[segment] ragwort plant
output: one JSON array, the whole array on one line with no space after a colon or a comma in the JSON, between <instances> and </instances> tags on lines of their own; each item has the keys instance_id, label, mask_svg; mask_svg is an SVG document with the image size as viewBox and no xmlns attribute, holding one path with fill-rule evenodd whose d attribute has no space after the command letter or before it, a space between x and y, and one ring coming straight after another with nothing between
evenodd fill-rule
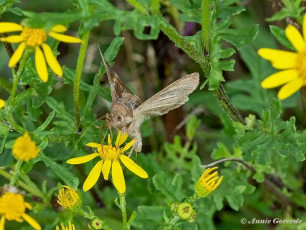
<instances>
[{"instance_id":1,"label":"ragwort plant","mask_svg":"<svg viewBox=\"0 0 306 230\"><path fill-rule=\"evenodd\" d=\"M115 229L240 229L246 225L251 229L262 229L262 225L251 224L256 220L271 219L278 229L305 229L306 187L305 145L306 107L305 75L306 65L306 28L305 3L301 0L254 1L240 0L132 0L125 1L89 0L54 1L52 6L43 1L35 1L36 6L16 0L0 1L1 70L0 85L2 90L0 102L0 229ZM111 64L118 62L122 72L134 77L135 92L143 99L157 88L160 80L192 72L199 72L201 76L201 88L193 93L185 108L189 109L184 119L182 108L165 116L164 122L156 119L144 123L141 131L145 141L143 153L128 155L135 140L126 134L108 127L107 114L111 101L110 90L105 81L105 67L98 53L98 45L102 48L106 60ZM276 98L275 91L265 89L282 86ZM271 21L278 23L266 29ZM128 79L122 74L122 82ZM130 170L139 177L131 176ZM127 63L129 71L123 70Z\"/></svg>"}]
</instances>

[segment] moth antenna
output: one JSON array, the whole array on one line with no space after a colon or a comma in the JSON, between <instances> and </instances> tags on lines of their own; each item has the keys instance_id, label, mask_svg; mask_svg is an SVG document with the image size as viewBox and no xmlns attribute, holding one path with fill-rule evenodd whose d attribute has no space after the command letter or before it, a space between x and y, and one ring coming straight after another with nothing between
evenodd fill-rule
<instances>
[{"instance_id":1,"label":"moth antenna","mask_svg":"<svg viewBox=\"0 0 306 230\"><path fill-rule=\"evenodd\" d=\"M92 122L84 131L80 136L78 140L77 139L76 144L81 140L91 126L95 123L100 120L102 120L106 118L106 115L105 115L101 117Z\"/></svg>"},{"instance_id":2,"label":"moth antenna","mask_svg":"<svg viewBox=\"0 0 306 230\"><path fill-rule=\"evenodd\" d=\"M99 45L98 46L99 52L103 61L104 64L108 74L111 70L111 67L110 66L105 59L103 54L102 53L102 52Z\"/></svg>"}]
</instances>

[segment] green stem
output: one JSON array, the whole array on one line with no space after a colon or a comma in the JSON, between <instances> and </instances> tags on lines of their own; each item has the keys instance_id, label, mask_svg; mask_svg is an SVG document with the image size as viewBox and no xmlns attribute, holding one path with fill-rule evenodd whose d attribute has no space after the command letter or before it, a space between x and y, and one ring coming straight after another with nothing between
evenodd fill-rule
<instances>
[{"instance_id":1,"label":"green stem","mask_svg":"<svg viewBox=\"0 0 306 230\"><path fill-rule=\"evenodd\" d=\"M181 48L189 57L199 63L204 72L207 77L208 75L210 70L209 59L196 49L196 47L191 44L182 36L177 32L175 28L171 25L164 19L162 19L161 26L160 24L161 29L169 38L169 39L173 41L177 47Z\"/></svg>"},{"instance_id":2,"label":"green stem","mask_svg":"<svg viewBox=\"0 0 306 230\"><path fill-rule=\"evenodd\" d=\"M170 221L170 222L167 227L164 228L164 230L170 230L174 229L174 226L180 218L178 217L180 216L174 215Z\"/></svg>"},{"instance_id":3,"label":"green stem","mask_svg":"<svg viewBox=\"0 0 306 230\"><path fill-rule=\"evenodd\" d=\"M174 42L176 46L182 49L189 57L197 62L201 67L205 75L208 76L210 71L210 64L209 60L204 54L200 52L175 30L167 21L163 19L161 25L161 30ZM244 123L244 121L241 115L237 109L234 106L229 99L221 83L220 86L214 93L219 103L224 110L227 114L233 121L237 121L243 123Z\"/></svg>"},{"instance_id":4,"label":"green stem","mask_svg":"<svg viewBox=\"0 0 306 230\"><path fill-rule=\"evenodd\" d=\"M105 230L112 230L112 228L111 228L102 220L93 213L91 212L87 212L81 208L80 208L76 210L76 214L77 213L85 218L86 218L93 221L93 220L97 219L101 221L102 223L102 228Z\"/></svg>"},{"instance_id":5,"label":"green stem","mask_svg":"<svg viewBox=\"0 0 306 230\"><path fill-rule=\"evenodd\" d=\"M34 189L30 186L29 186L25 183L19 180L19 181L16 182L17 185L27 191L33 195L41 198L44 199L44 195L38 190ZM4 170L0 169L0 175L4 177L9 180L10 180L14 177L13 176Z\"/></svg>"},{"instance_id":6,"label":"green stem","mask_svg":"<svg viewBox=\"0 0 306 230\"><path fill-rule=\"evenodd\" d=\"M15 185L17 180L18 180L20 173L21 166L22 164L22 160L18 160L15 165L14 170L13 176L12 177L10 181L10 185L13 186Z\"/></svg>"},{"instance_id":7,"label":"green stem","mask_svg":"<svg viewBox=\"0 0 306 230\"><path fill-rule=\"evenodd\" d=\"M155 14L160 14L160 0L152 0L151 3L152 14L157 15Z\"/></svg>"},{"instance_id":8,"label":"green stem","mask_svg":"<svg viewBox=\"0 0 306 230\"><path fill-rule=\"evenodd\" d=\"M11 128L18 132L22 134L23 134L27 131L25 129L15 122L13 115L10 111L7 111L7 120L9 121L10 127Z\"/></svg>"},{"instance_id":9,"label":"green stem","mask_svg":"<svg viewBox=\"0 0 306 230\"><path fill-rule=\"evenodd\" d=\"M193 204L196 200L200 199L199 198L195 192L194 195L188 198L187 201L188 203Z\"/></svg>"},{"instance_id":10,"label":"green stem","mask_svg":"<svg viewBox=\"0 0 306 230\"><path fill-rule=\"evenodd\" d=\"M20 77L23 71L27 60L30 54L30 52L26 50L19 64L19 67L17 72L16 74L14 69L12 69L13 77L13 84L10 97L8 104L8 106L9 106L13 105L14 97L15 99L18 84Z\"/></svg>"},{"instance_id":11,"label":"green stem","mask_svg":"<svg viewBox=\"0 0 306 230\"><path fill-rule=\"evenodd\" d=\"M209 0L202 0L202 14L201 18L202 32L202 41L204 49L207 52L205 53L209 53L209 39L210 25L209 8Z\"/></svg>"},{"instance_id":12,"label":"green stem","mask_svg":"<svg viewBox=\"0 0 306 230\"><path fill-rule=\"evenodd\" d=\"M83 41L81 45L77 62L77 65L75 75L74 86L73 90L74 100L74 107L75 111L76 119L78 130L82 129L81 128L80 115L80 104L79 100L80 94L80 85L81 81L82 73L83 68L86 55L86 54L88 43L90 32L91 31L87 31L83 34L82 41Z\"/></svg>"},{"instance_id":13,"label":"green stem","mask_svg":"<svg viewBox=\"0 0 306 230\"><path fill-rule=\"evenodd\" d=\"M138 11L144 14L148 14L147 10L136 0L127 0L127 2L128 2Z\"/></svg>"},{"instance_id":14,"label":"green stem","mask_svg":"<svg viewBox=\"0 0 306 230\"><path fill-rule=\"evenodd\" d=\"M123 230L129 230L130 228L127 223L127 219L126 206L125 193L121 194L122 193L119 193L120 201L120 208L122 213L123 225Z\"/></svg>"}]
</instances>

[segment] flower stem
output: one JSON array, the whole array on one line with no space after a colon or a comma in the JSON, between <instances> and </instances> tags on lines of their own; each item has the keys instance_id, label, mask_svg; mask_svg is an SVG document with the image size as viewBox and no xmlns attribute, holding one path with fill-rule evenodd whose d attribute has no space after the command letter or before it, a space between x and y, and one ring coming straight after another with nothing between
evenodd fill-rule
<instances>
[{"instance_id":1,"label":"flower stem","mask_svg":"<svg viewBox=\"0 0 306 230\"><path fill-rule=\"evenodd\" d=\"M148 14L147 10L136 0L126 0L136 9L138 9L136 10L144 14Z\"/></svg>"},{"instance_id":2,"label":"flower stem","mask_svg":"<svg viewBox=\"0 0 306 230\"><path fill-rule=\"evenodd\" d=\"M86 55L90 31L86 31L83 35L82 40L83 41L80 48L77 64L75 75L74 86L73 90L74 100L74 106L76 119L78 130L81 130L80 113L80 104L79 100L80 94L80 85L81 81L82 73L83 68Z\"/></svg>"},{"instance_id":3,"label":"flower stem","mask_svg":"<svg viewBox=\"0 0 306 230\"><path fill-rule=\"evenodd\" d=\"M13 176L11 177L10 184L11 186L15 185L15 184L17 181L19 177L20 173L21 166L22 164L22 160L18 160L15 165Z\"/></svg>"},{"instance_id":4,"label":"flower stem","mask_svg":"<svg viewBox=\"0 0 306 230\"><path fill-rule=\"evenodd\" d=\"M166 230L170 230L174 229L174 226L180 218L179 216L175 215L171 218L171 219L169 224L163 229Z\"/></svg>"},{"instance_id":5,"label":"flower stem","mask_svg":"<svg viewBox=\"0 0 306 230\"><path fill-rule=\"evenodd\" d=\"M16 184L24 189L33 195L41 198L44 199L44 195L39 190L35 189L30 186L29 186L25 183L19 180ZM14 177L13 176L4 170L0 169L0 175L4 177L9 180L10 180Z\"/></svg>"},{"instance_id":6,"label":"flower stem","mask_svg":"<svg viewBox=\"0 0 306 230\"><path fill-rule=\"evenodd\" d=\"M13 105L14 97L15 99L18 84L20 77L25 67L26 62L29 56L30 52L26 50L19 64L19 67L16 73L14 69L12 69L13 77L13 86L12 86L10 98L8 104L9 106Z\"/></svg>"},{"instance_id":7,"label":"flower stem","mask_svg":"<svg viewBox=\"0 0 306 230\"><path fill-rule=\"evenodd\" d=\"M120 208L122 213L123 225L123 230L129 230L130 228L127 223L127 219L126 206L125 193L121 194L122 193L119 193L120 201Z\"/></svg>"}]
</instances>

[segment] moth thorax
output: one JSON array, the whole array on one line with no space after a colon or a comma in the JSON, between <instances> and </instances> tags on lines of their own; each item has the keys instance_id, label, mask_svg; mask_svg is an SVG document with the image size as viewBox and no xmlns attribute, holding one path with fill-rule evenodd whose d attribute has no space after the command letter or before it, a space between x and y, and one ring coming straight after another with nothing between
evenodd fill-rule
<instances>
[{"instance_id":1,"label":"moth thorax","mask_svg":"<svg viewBox=\"0 0 306 230\"><path fill-rule=\"evenodd\" d=\"M110 110L111 114L114 115L119 115L126 116L129 112L129 108L128 110L127 106L122 103L118 102L116 102L112 104Z\"/></svg>"}]
</instances>

